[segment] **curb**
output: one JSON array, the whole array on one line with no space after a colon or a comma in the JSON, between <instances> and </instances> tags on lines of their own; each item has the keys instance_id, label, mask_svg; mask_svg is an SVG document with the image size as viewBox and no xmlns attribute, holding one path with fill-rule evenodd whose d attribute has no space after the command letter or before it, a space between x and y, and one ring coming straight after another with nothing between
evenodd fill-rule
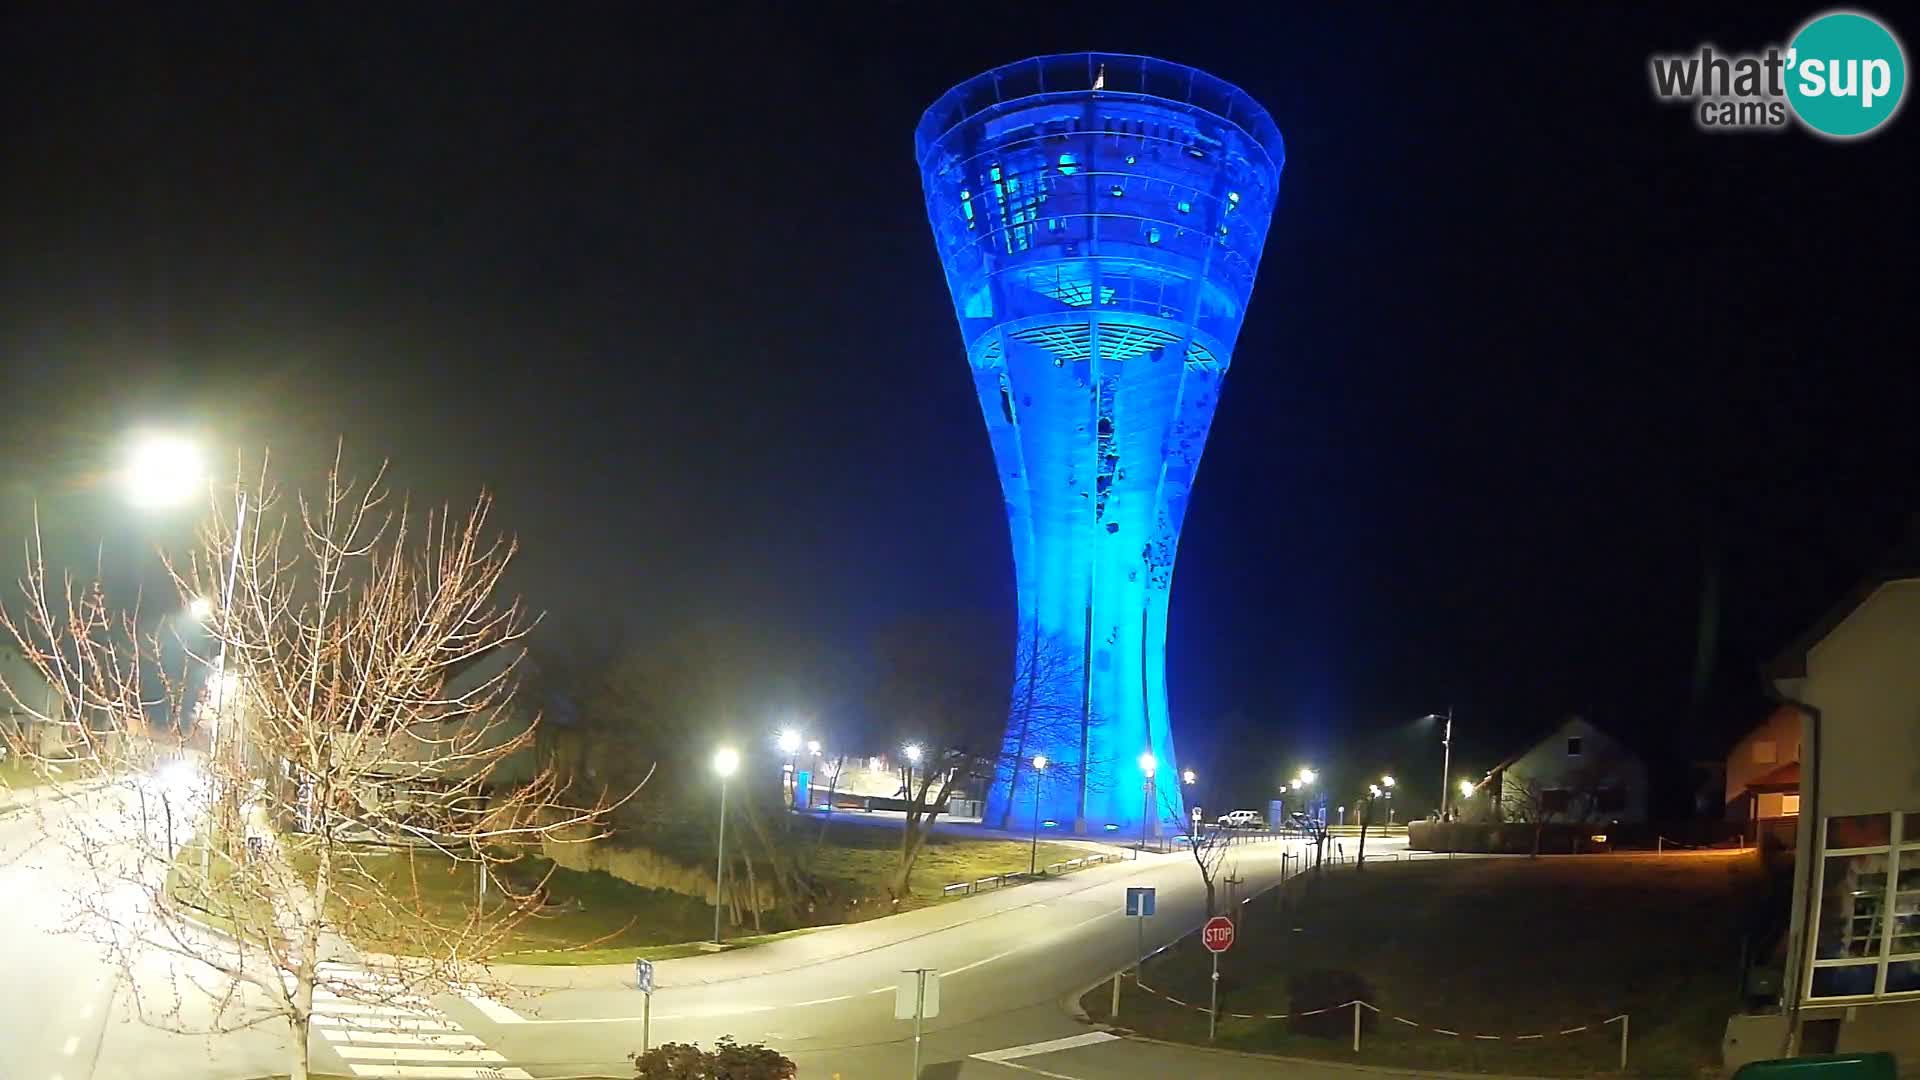
<instances>
[{"instance_id":1,"label":"curb","mask_svg":"<svg viewBox=\"0 0 1920 1080\"><path fill-rule=\"evenodd\" d=\"M1441 1072L1422 1069L1348 1063L1328 1059L1292 1057L1220 1048L1160 1039L1137 1034L1125 1029L1112 1029L1130 1040L1190 1051L1252 1060L1348 1070L1376 1075L1403 1076L1413 1074L1438 1080L1568 1080L1564 1077L1552 1078L1515 1074Z\"/></svg>"}]
</instances>

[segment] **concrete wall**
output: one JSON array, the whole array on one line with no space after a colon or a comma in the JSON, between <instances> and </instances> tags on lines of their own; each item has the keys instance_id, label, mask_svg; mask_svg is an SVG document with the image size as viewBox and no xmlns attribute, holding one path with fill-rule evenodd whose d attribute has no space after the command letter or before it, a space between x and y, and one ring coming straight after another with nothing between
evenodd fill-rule
<instances>
[{"instance_id":1,"label":"concrete wall","mask_svg":"<svg viewBox=\"0 0 1920 1080\"><path fill-rule=\"evenodd\" d=\"M1535 780L1546 787L1561 787L1577 790L1591 789L1600 778L1623 789L1626 804L1619 811L1599 812L1576 794L1569 813L1552 815L1550 821L1573 821L1577 820L1636 822L1648 821L1648 776L1645 765L1633 752L1597 727L1581 718L1572 718L1505 768L1502 779L1504 791L1525 780ZM1568 753L1568 738L1581 739L1581 753L1575 757ZM1504 816L1511 820L1513 815L1509 809Z\"/></svg>"}]
</instances>

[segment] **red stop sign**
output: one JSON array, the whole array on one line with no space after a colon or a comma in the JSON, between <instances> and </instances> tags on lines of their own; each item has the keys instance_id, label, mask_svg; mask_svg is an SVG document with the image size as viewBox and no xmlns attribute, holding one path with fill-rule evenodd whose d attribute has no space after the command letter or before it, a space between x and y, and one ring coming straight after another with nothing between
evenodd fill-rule
<instances>
[{"instance_id":1,"label":"red stop sign","mask_svg":"<svg viewBox=\"0 0 1920 1080\"><path fill-rule=\"evenodd\" d=\"M1233 943L1235 936L1235 925L1227 916L1213 916L1205 925L1201 933L1202 942L1206 949L1216 954L1228 951Z\"/></svg>"}]
</instances>

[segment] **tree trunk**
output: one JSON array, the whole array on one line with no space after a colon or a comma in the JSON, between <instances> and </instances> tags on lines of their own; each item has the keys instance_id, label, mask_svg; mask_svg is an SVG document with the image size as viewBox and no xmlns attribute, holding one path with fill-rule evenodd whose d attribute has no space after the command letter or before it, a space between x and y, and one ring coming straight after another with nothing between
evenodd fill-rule
<instances>
[{"instance_id":1,"label":"tree trunk","mask_svg":"<svg viewBox=\"0 0 1920 1080\"><path fill-rule=\"evenodd\" d=\"M293 1043L293 1055L290 1064L290 1080L310 1080L310 1052L309 1048L310 1020L289 1016L290 1037ZM308 990L309 996L311 991L309 985Z\"/></svg>"},{"instance_id":2,"label":"tree trunk","mask_svg":"<svg viewBox=\"0 0 1920 1080\"><path fill-rule=\"evenodd\" d=\"M1536 822L1534 832L1532 850L1529 858L1536 859L1540 856L1542 837L1544 826L1543 822Z\"/></svg>"},{"instance_id":3,"label":"tree trunk","mask_svg":"<svg viewBox=\"0 0 1920 1080\"><path fill-rule=\"evenodd\" d=\"M1216 890L1215 883L1210 879L1204 879L1206 895L1206 911L1210 918L1217 913L1216 904Z\"/></svg>"}]
</instances>

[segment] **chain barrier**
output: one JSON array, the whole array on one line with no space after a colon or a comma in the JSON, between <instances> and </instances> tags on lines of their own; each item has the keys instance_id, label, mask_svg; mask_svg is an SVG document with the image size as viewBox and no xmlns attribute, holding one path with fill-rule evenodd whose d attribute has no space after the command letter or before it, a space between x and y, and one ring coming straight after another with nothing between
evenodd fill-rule
<instances>
[{"instance_id":1,"label":"chain barrier","mask_svg":"<svg viewBox=\"0 0 1920 1080\"><path fill-rule=\"evenodd\" d=\"M1338 1005L1293 1013L1269 1013L1253 1014L1222 1011L1221 1016L1245 1020L1280 1020L1309 1017L1358 1006L1408 1027L1450 1037L1466 1037L1483 1041L1522 1041L1539 1040L1553 1036L1570 1036L1591 1031L1626 1019L1625 1013L1594 1024L1584 1024L1548 1032L1510 1035L1476 1033L1464 1036L1461 1031L1422 1023L1406 1017L1387 1013L1366 1001L1355 999ZM1208 1011L1204 1005L1191 1004L1138 981L1137 976L1129 976L1134 978L1134 988L1177 1006L1204 1013Z\"/></svg>"}]
</instances>

